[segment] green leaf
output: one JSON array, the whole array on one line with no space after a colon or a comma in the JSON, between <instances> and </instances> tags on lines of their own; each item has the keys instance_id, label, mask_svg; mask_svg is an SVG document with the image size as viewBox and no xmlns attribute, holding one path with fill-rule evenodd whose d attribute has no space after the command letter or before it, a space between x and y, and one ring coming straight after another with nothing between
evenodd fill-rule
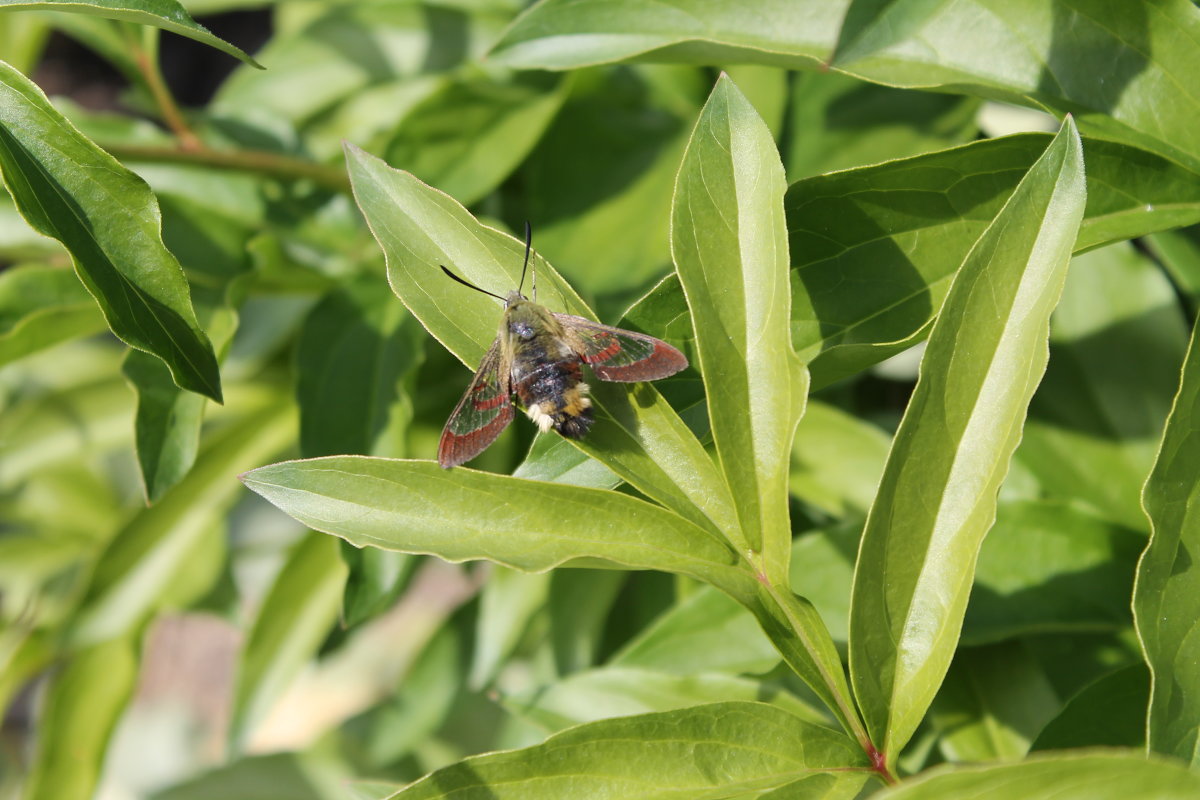
<instances>
[{"instance_id":1,"label":"green leaf","mask_svg":"<svg viewBox=\"0 0 1200 800\"><path fill-rule=\"evenodd\" d=\"M1194 226L1183 230L1162 232L1148 237L1146 244L1166 270L1175 284L1195 303L1200 297L1200 228Z\"/></svg>"},{"instance_id":2,"label":"green leaf","mask_svg":"<svg viewBox=\"0 0 1200 800\"><path fill-rule=\"evenodd\" d=\"M816 67L825 61L844 14L847 0L840 2L794 2L790 0L764 0L751 9L725 3L714 4L698 0L680 0L651 4L627 0L588 0L573 2L551 0L533 5L517 19L494 48L489 58L520 68L566 69L629 59L688 62L701 64L754 63L793 67ZM780 38L782 33L795 38Z\"/></svg>"},{"instance_id":3,"label":"green leaf","mask_svg":"<svg viewBox=\"0 0 1200 800\"><path fill-rule=\"evenodd\" d=\"M780 651L801 676L852 727L843 669L827 630L811 605L791 593L787 579L791 540L787 482L791 441L806 398L807 373L791 349L788 327L787 235L781 202L785 187L783 171L766 126L727 76L721 77L701 114L685 154L677 182L672 223L672 249L691 312L713 435L723 472L737 504L740 530L734 543L756 570L761 584L750 606Z\"/></svg>"},{"instance_id":4,"label":"green leaf","mask_svg":"<svg viewBox=\"0 0 1200 800\"><path fill-rule=\"evenodd\" d=\"M1063 503L1039 501L1001 503L994 527L983 542L962 632L962 643L971 644L1000 641L1022 635L1075 631L1121 630L1130 624L1129 598L1132 590L1134 567L1146 540L1141 535Z\"/></svg>"},{"instance_id":5,"label":"green leaf","mask_svg":"<svg viewBox=\"0 0 1200 800\"><path fill-rule=\"evenodd\" d=\"M1066 6L1033 0L984 0L971 4L902 0L873 15L876 4L806 0L768 0L755 4L752 12L736 4L683 0L646 4L622 0L546 0L522 14L496 46L492 58L515 67L561 69L635 59L707 64L760 63L798 69L834 69L890 86L945 89L1077 115L1081 127L1103 138L1145 148L1200 171L1200 134L1193 122L1200 105L1188 82L1200 67L1200 56L1193 43L1200 37L1200 15L1188 0L1163 0L1114 6L1101 0L1087 0Z\"/></svg>"},{"instance_id":6,"label":"green leaf","mask_svg":"<svg viewBox=\"0 0 1200 800\"><path fill-rule=\"evenodd\" d=\"M1195 721L1200 712L1200 660L1196 648L1196 630L1200 620L1200 568L1194 555L1200 544L1200 532L1194 499L1200 491L1200 454L1197 450L1197 421L1200 411L1200 332L1195 328L1159 453L1143 493L1143 504L1152 524L1151 540L1139 564L1134 593L1135 624L1153 677L1148 723L1148 746L1151 752L1173 755L1195 766L1200 763L1200 739Z\"/></svg>"},{"instance_id":7,"label":"green leaf","mask_svg":"<svg viewBox=\"0 0 1200 800\"><path fill-rule=\"evenodd\" d=\"M27 266L6 269L0 276L0 366L69 339L90 335L104 329L104 320L87 291L74 274L67 269L39 266Z\"/></svg>"},{"instance_id":8,"label":"green leaf","mask_svg":"<svg viewBox=\"0 0 1200 800\"><path fill-rule=\"evenodd\" d=\"M341 613L342 630L348 630L372 619L390 609L408 586L420 560L408 554L372 549L360 549L342 541L339 550L341 558L351 573L345 583Z\"/></svg>"},{"instance_id":9,"label":"green leaf","mask_svg":"<svg viewBox=\"0 0 1200 800\"><path fill-rule=\"evenodd\" d=\"M517 647L533 619L545 606L548 595L551 576L545 573L533 574L498 567L492 569L480 594L480 608L476 623L475 643L467 686L478 692L491 686L505 663Z\"/></svg>"},{"instance_id":10,"label":"green leaf","mask_svg":"<svg viewBox=\"0 0 1200 800\"><path fill-rule=\"evenodd\" d=\"M132 692L137 678L138 661L135 642L125 638L118 639L85 649L74 655L52 680L38 724L38 748L23 797L33 800L86 800L93 797L101 771L110 735Z\"/></svg>"},{"instance_id":11,"label":"green leaf","mask_svg":"<svg viewBox=\"0 0 1200 800\"><path fill-rule=\"evenodd\" d=\"M793 435L807 396L807 373L792 351L788 327L790 298L787 268L787 231L781 202L786 188L783 171L768 128L727 76L721 76L702 112L686 151L677 180L672 219L672 252L692 316L714 443L737 508L741 532L734 544L769 581L786 584L791 535L788 511L788 461Z\"/></svg>"},{"instance_id":12,"label":"green leaf","mask_svg":"<svg viewBox=\"0 0 1200 800\"><path fill-rule=\"evenodd\" d=\"M505 9L463 13L460 9L421 3L350 3L318 8L297 30L278 26L276 34L256 56L271 69L264 71L240 68L222 85L209 111L220 117L232 117L269 130L276 120L286 120L296 125L313 124L342 101L352 101L362 89L394 79L448 71L464 61L481 55L511 16Z\"/></svg>"},{"instance_id":13,"label":"green leaf","mask_svg":"<svg viewBox=\"0 0 1200 800\"><path fill-rule=\"evenodd\" d=\"M1019 438L1028 403L1046 366L1049 317L1060 293L1085 201L1082 150L1070 119L974 247L961 268L932 331L918 383L895 438L878 494L865 526L855 573L850 632L850 673L873 742L891 763L916 729L946 671L958 639L980 543L994 520L997 492Z\"/></svg>"},{"instance_id":14,"label":"green leaf","mask_svg":"<svg viewBox=\"0 0 1200 800\"><path fill-rule=\"evenodd\" d=\"M200 433L208 398L182 390L173 383L169 371L161 361L140 351L130 350L122 366L122 372L135 390L138 400L135 421L135 439L139 466L146 498L151 503L158 501L168 489L182 479L193 466L199 446ZM236 328L237 317L232 308L221 304L221 293L200 289L195 295L215 346L223 356Z\"/></svg>"},{"instance_id":15,"label":"green leaf","mask_svg":"<svg viewBox=\"0 0 1200 800\"><path fill-rule=\"evenodd\" d=\"M808 362L816 389L854 374L909 347L924 337L958 267L980 234L1010 196L1012 190L1049 143L1049 135L1025 134L979 142L923 156L801 180L790 186L785 200L792 268L792 338L797 353ZM1144 151L1100 140L1087 140L1085 147L1089 189L1085 217L1074 249L1078 251L1195 221L1200 215L1200 181L1197 174ZM680 285L671 276L640 302L655 309L641 328L656 337L678 333L678 324L667 330L658 326L688 313ZM629 314L640 321L643 315L636 307Z\"/></svg>"},{"instance_id":16,"label":"green leaf","mask_svg":"<svg viewBox=\"0 0 1200 800\"><path fill-rule=\"evenodd\" d=\"M220 377L214 352L192 309L187 283L177 261L162 244L157 202L143 181L81 135L52 106L37 87L9 66L0 64L0 164L6 184L26 220L41 233L61 241L71 253L77 272L99 304L112 331L127 344L162 358L178 386L221 401Z\"/></svg>"},{"instance_id":17,"label":"green leaf","mask_svg":"<svg viewBox=\"0 0 1200 800\"><path fill-rule=\"evenodd\" d=\"M656 620L613 657L610 663L651 668L662 671L685 674L701 671L716 671L728 673L761 673L769 671L779 662L779 652L772 647L750 613L731 599L706 586L688 596ZM812 602L834 639L845 642L853 562L861 526L855 523L843 527L811 532L795 539L792 548L790 584L793 591Z\"/></svg>"},{"instance_id":18,"label":"green leaf","mask_svg":"<svg viewBox=\"0 0 1200 800\"><path fill-rule=\"evenodd\" d=\"M227 765L218 767L154 793L153 800L210 800L215 797L238 798L286 798L290 800L328 800L340 790L344 792L345 773L330 764L330 759L310 753L288 753L262 755L239 759Z\"/></svg>"},{"instance_id":19,"label":"green leaf","mask_svg":"<svg viewBox=\"0 0 1200 800\"><path fill-rule=\"evenodd\" d=\"M214 436L190 473L166 493L157 504L140 512L117 534L98 561L69 630L70 643L79 646L119 637L145 619L165 592L169 591L179 571L185 568L199 538L211 531L211 523L237 495L239 491L233 475L272 456L288 445L293 435L294 416L277 408L281 398L273 395L268 409L260 409L229 425L219 436Z\"/></svg>"},{"instance_id":20,"label":"green leaf","mask_svg":"<svg viewBox=\"0 0 1200 800\"><path fill-rule=\"evenodd\" d=\"M131 438L129 389L122 380L114 378L109 380L87 381L78 386L34 396L27 401L7 408L0 416L0 441L4 441L4 455L0 478L0 487L11 488L38 471L63 463L79 463L80 459L106 452L119 445L127 446ZM74 367L81 366L73 359L63 358L64 365ZM89 348L88 356L100 355ZM48 354L58 356L60 350Z\"/></svg>"},{"instance_id":21,"label":"green leaf","mask_svg":"<svg viewBox=\"0 0 1200 800\"><path fill-rule=\"evenodd\" d=\"M1127 243L1077 256L1052 323L1050 363L1045 378L1030 407L1030 417L1016 457L1038 480L1044 494L1086 503L1109 518L1133 529L1145 529L1146 519L1139 502L1139 490L1152 465L1186 348L1187 328L1173 287L1161 270Z\"/></svg>"},{"instance_id":22,"label":"green leaf","mask_svg":"<svg viewBox=\"0 0 1200 800\"><path fill-rule=\"evenodd\" d=\"M966 142L976 137L978 129L975 119L980 104L973 99L939 93L913 91L872 84L833 72L806 72L793 76L787 129L791 137L779 142L790 181L824 173L915 156Z\"/></svg>"},{"instance_id":23,"label":"green leaf","mask_svg":"<svg viewBox=\"0 0 1200 800\"><path fill-rule=\"evenodd\" d=\"M572 725L603 719L684 708L705 703L736 700L765 702L783 709L800 718L816 724L828 725L827 718L782 689L754 680L719 674L674 675L651 670L625 667L606 667L577 673L555 683L525 692L503 696L500 702L513 713L532 720L551 731L558 731Z\"/></svg>"},{"instance_id":24,"label":"green leaf","mask_svg":"<svg viewBox=\"0 0 1200 800\"><path fill-rule=\"evenodd\" d=\"M596 488L612 489L624 482L604 465L589 457L562 437L545 435L536 438L526 458L513 472L514 477Z\"/></svg>"},{"instance_id":25,"label":"green leaf","mask_svg":"<svg viewBox=\"0 0 1200 800\"><path fill-rule=\"evenodd\" d=\"M789 484L792 494L836 517L864 517L875 494L887 455L890 439L881 429L826 403L810 400L797 428L793 444Z\"/></svg>"},{"instance_id":26,"label":"green leaf","mask_svg":"<svg viewBox=\"0 0 1200 800\"><path fill-rule=\"evenodd\" d=\"M1069 700L1059 714L1047 724L1038 735L1032 746L1032 750L1057 750L1092 746L1144 748L1146 739L1146 712L1149 702L1150 675L1145 663L1131 665L1100 678L1087 686Z\"/></svg>"},{"instance_id":27,"label":"green leaf","mask_svg":"<svg viewBox=\"0 0 1200 800\"><path fill-rule=\"evenodd\" d=\"M691 125L709 88L709 80L697 68L661 65L635 65L573 72L570 96L520 171L525 187L525 213L532 222L537 250L562 270L583 293L606 294L640 287L657 276L670 261L669 227L663 222L669 218L674 180Z\"/></svg>"},{"instance_id":28,"label":"green leaf","mask_svg":"<svg viewBox=\"0 0 1200 800\"><path fill-rule=\"evenodd\" d=\"M800 778L830 770L865 768L864 756L844 735L806 721L774 706L759 703L725 702L658 713L593 722L559 733L537 746L509 752L477 756L437 771L394 795L395 800L417 800L481 794L498 800L552 798L558 799L653 798L685 797L697 800L728 798L789 784Z\"/></svg>"},{"instance_id":29,"label":"green leaf","mask_svg":"<svg viewBox=\"0 0 1200 800\"><path fill-rule=\"evenodd\" d=\"M48 20L32 15L0 15L0 60L7 62L22 72L28 73L35 69L51 31Z\"/></svg>"},{"instance_id":30,"label":"green leaf","mask_svg":"<svg viewBox=\"0 0 1200 800\"><path fill-rule=\"evenodd\" d=\"M735 555L716 536L653 504L614 492L530 481L464 469L444 470L432 462L342 456L279 463L254 470L242 476L246 486L308 526L343 538L359 546L369 545L405 552L433 554L452 562L484 558L525 571L543 571L573 559L599 558L632 568L679 572L743 592L751 578L735 565Z\"/></svg>"},{"instance_id":31,"label":"green leaf","mask_svg":"<svg viewBox=\"0 0 1200 800\"><path fill-rule=\"evenodd\" d=\"M892 85L954 88L1015 103L1074 113L1081 129L1099 137L1148 149L1195 169L1200 165L1200 135L1190 121L1200 109L1197 98L1186 88L1200 61L1194 42L1200 34L1200 15L1187 0L1162 0L1149 4L1122 4L1116 8L1101 0L1089 0L1064 6L1031 0L984 0L976 8L902 0L860 26L847 19L833 64L854 75ZM850 36L857 37L852 47L843 47Z\"/></svg>"},{"instance_id":32,"label":"green leaf","mask_svg":"<svg viewBox=\"0 0 1200 800\"><path fill-rule=\"evenodd\" d=\"M0 10L39 10L80 13L152 26L178 34L215 48L232 56L251 66L263 69L255 60L238 48L216 36L192 19L183 5L175 0L43 0L39 2L22 2L18 0L0 0Z\"/></svg>"},{"instance_id":33,"label":"green leaf","mask_svg":"<svg viewBox=\"0 0 1200 800\"><path fill-rule=\"evenodd\" d=\"M447 279L437 266L443 264L479 287L498 293L509 291L519 283L524 246L517 239L480 224L455 200L421 183L409 173L395 170L352 146L346 152L356 199L387 258L389 281L394 291L431 334L464 363L475 367L495 338L500 312L493 300ZM598 423L578 446L646 495L708 530L731 531L737 527L726 483L692 433L650 384L621 385L594 381L592 389ZM545 262L539 261L537 274L540 299L552 310L592 317L592 313L573 290Z\"/></svg>"},{"instance_id":34,"label":"green leaf","mask_svg":"<svg viewBox=\"0 0 1200 800\"><path fill-rule=\"evenodd\" d=\"M587 570L573 569L556 571L551 574L550 591L547 609L550 619L550 637L557 674L564 675L593 666L601 646L610 614L627 577L625 573L609 570Z\"/></svg>"},{"instance_id":35,"label":"green leaf","mask_svg":"<svg viewBox=\"0 0 1200 800\"><path fill-rule=\"evenodd\" d=\"M980 648L960 648L931 707L930 718L939 735L939 747L944 758L951 762L977 762L1019 759L1026 755L1034 738L1060 707L1058 696L1037 663L1020 642L1007 642Z\"/></svg>"},{"instance_id":36,"label":"green leaf","mask_svg":"<svg viewBox=\"0 0 1200 800\"><path fill-rule=\"evenodd\" d=\"M780 656L747 610L733 599L710 587L704 587L689 595L657 619L609 660L610 665L651 669L660 672L688 675L700 672L734 674L767 672L779 664Z\"/></svg>"},{"instance_id":37,"label":"green leaf","mask_svg":"<svg viewBox=\"0 0 1200 800\"><path fill-rule=\"evenodd\" d=\"M466 635L461 615L440 626L420 652L393 692L381 703L346 723L341 730L349 745L357 749L367 764L373 767L383 767L393 764L434 737L460 698L466 667L463 663Z\"/></svg>"},{"instance_id":38,"label":"green leaf","mask_svg":"<svg viewBox=\"0 0 1200 800\"><path fill-rule=\"evenodd\" d=\"M532 149L561 106L567 94L568 81L547 73L513 73L499 76L479 75L451 77L440 90L418 104L405 115L384 150L385 160L408 167L418 178L444 191L468 206L482 199L512 173Z\"/></svg>"},{"instance_id":39,"label":"green leaf","mask_svg":"<svg viewBox=\"0 0 1200 800\"><path fill-rule=\"evenodd\" d=\"M1200 776L1173 762L1162 759L1149 759L1137 752L1113 750L1109 751L1081 751L1034 758L1016 764L941 767L875 795L880 800L1008 800L1019 797L1023 800L1127 800L1132 797L1160 800L1184 800L1200 794Z\"/></svg>"},{"instance_id":40,"label":"green leaf","mask_svg":"<svg viewBox=\"0 0 1200 800\"><path fill-rule=\"evenodd\" d=\"M297 398L301 415L300 446L305 457L352 453L395 456L406 454L405 439L407 423L412 414L411 401L403 384L424 361L424 333L391 294L383 277L365 273L344 282L321 301L305 319L297 347Z\"/></svg>"},{"instance_id":41,"label":"green leaf","mask_svg":"<svg viewBox=\"0 0 1200 800\"><path fill-rule=\"evenodd\" d=\"M337 618L348 570L338 555L338 542L328 537L310 533L295 545L264 600L242 651L233 714L233 735L235 741L242 742L252 734L254 726L262 721L292 680L315 653Z\"/></svg>"}]
</instances>

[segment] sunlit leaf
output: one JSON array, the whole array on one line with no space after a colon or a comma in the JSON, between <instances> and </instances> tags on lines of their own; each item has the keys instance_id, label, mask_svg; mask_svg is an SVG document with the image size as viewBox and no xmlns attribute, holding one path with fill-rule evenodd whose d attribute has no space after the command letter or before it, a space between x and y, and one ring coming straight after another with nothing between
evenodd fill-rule
<instances>
[{"instance_id":1,"label":"sunlit leaf","mask_svg":"<svg viewBox=\"0 0 1200 800\"><path fill-rule=\"evenodd\" d=\"M893 444L878 495L867 519L856 568L850 630L850 673L873 741L891 763L916 729L946 671L958 640L980 543L994 520L997 492L1019 438L1027 406L1046 365L1050 314L1059 296L1084 205L1083 150L1069 120L974 247L958 275L930 337L919 380Z\"/></svg>"},{"instance_id":2,"label":"sunlit leaf","mask_svg":"<svg viewBox=\"0 0 1200 800\"><path fill-rule=\"evenodd\" d=\"M589 723L557 734L540 745L520 750L474 757L435 772L393 796L397 800L445 798L472 792L484 792L496 799L578 798L683 797L715 800L776 787L825 770L866 767L862 754L842 735L764 703L727 702Z\"/></svg>"}]
</instances>

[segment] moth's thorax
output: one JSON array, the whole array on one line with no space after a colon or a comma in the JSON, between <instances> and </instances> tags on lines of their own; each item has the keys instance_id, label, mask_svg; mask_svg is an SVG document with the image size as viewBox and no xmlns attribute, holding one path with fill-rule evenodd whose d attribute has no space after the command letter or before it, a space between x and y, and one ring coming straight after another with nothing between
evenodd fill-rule
<instances>
[{"instance_id":1,"label":"moth's thorax","mask_svg":"<svg viewBox=\"0 0 1200 800\"><path fill-rule=\"evenodd\" d=\"M544 340L557 340L565 354L571 352L565 341L563 327L546 308L524 298L515 292L511 292L506 300L506 307L501 324L499 335L515 356L525 345ZM556 350L552 342L544 341L541 348L551 353Z\"/></svg>"},{"instance_id":2,"label":"moth's thorax","mask_svg":"<svg viewBox=\"0 0 1200 800\"><path fill-rule=\"evenodd\" d=\"M579 438L586 434L592 422L591 403L586 394L588 387L582 380L581 361L568 342L562 324L544 307L525 299L514 292L506 298L506 308L500 332L511 377L511 386L530 417L544 433L552 427L566 437Z\"/></svg>"}]
</instances>

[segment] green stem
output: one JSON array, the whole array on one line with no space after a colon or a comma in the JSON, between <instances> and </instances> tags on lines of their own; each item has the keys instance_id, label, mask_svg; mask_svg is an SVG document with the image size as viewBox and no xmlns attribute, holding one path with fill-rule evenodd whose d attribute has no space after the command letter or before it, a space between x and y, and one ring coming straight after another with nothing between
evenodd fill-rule
<instances>
[{"instance_id":1,"label":"green stem","mask_svg":"<svg viewBox=\"0 0 1200 800\"><path fill-rule=\"evenodd\" d=\"M252 150L225 151L211 149L201 144L198 148L140 146L105 143L105 148L114 156L123 161L165 163L185 163L261 174L288 180L309 179L324 187L338 192L350 193L349 177L343 169L269 152Z\"/></svg>"},{"instance_id":2,"label":"green stem","mask_svg":"<svg viewBox=\"0 0 1200 800\"><path fill-rule=\"evenodd\" d=\"M811 658L836 704L851 733L867 753L874 748L856 710L850 700L839 689L839 682L826 672L819 650L810 639L807 628L796 614L789 598L783 597L778 586L768 581L762 581L766 592L784 616L797 639Z\"/></svg>"},{"instance_id":3,"label":"green stem","mask_svg":"<svg viewBox=\"0 0 1200 800\"><path fill-rule=\"evenodd\" d=\"M201 141L189 125L165 82L158 64L157 29L144 26L131 30L129 26L125 26L127 40L133 52L134 59L146 87L154 100L163 121L176 136L182 149L188 150L203 149Z\"/></svg>"}]
</instances>

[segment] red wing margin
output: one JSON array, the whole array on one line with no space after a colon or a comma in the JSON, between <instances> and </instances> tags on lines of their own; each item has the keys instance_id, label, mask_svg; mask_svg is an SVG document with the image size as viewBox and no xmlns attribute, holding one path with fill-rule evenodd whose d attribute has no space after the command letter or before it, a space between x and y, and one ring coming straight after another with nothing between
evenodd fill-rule
<instances>
[{"instance_id":1,"label":"red wing margin","mask_svg":"<svg viewBox=\"0 0 1200 800\"><path fill-rule=\"evenodd\" d=\"M500 343L498 338L485 355L469 387L451 415L443 431L438 450L438 462L444 469L457 466L470 460L486 449L513 419L514 414L510 396L510 376L500 369L501 364Z\"/></svg>"},{"instance_id":2,"label":"red wing margin","mask_svg":"<svg viewBox=\"0 0 1200 800\"><path fill-rule=\"evenodd\" d=\"M687 359L679 350L654 337L597 323L577 316L555 313L554 315L563 326L572 349L588 364L599 378L607 381L630 382L661 379L688 367Z\"/></svg>"}]
</instances>

